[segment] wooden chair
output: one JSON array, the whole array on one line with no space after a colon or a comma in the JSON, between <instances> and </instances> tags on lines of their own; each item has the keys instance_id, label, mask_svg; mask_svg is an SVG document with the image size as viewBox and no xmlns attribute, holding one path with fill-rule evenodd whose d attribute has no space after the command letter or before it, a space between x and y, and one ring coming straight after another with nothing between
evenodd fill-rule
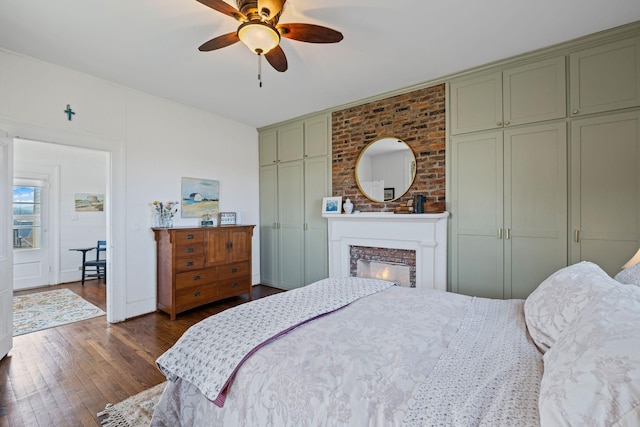
<instances>
[{"instance_id":1,"label":"wooden chair","mask_svg":"<svg viewBox=\"0 0 640 427\"><path fill-rule=\"evenodd\" d=\"M82 284L83 286L86 278L97 277L99 281L102 277L105 286L107 282L106 273L106 260L100 257L101 252L106 252L106 241L102 240L97 240L97 246L91 250L96 249L96 256L95 260L84 261L82 267Z\"/></svg>"}]
</instances>

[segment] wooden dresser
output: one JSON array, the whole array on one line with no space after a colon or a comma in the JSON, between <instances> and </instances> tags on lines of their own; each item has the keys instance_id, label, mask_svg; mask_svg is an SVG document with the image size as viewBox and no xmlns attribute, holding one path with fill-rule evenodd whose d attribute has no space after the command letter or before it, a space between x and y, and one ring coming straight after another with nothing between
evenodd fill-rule
<instances>
[{"instance_id":1,"label":"wooden dresser","mask_svg":"<svg viewBox=\"0 0 640 427\"><path fill-rule=\"evenodd\" d=\"M171 320L175 320L177 314L190 309L215 301L244 294L251 296L251 279L252 271L251 262L253 225L240 225L238 226L223 226L207 228L188 228L184 227L168 228L153 228L157 247L157 309L169 314Z\"/></svg>"}]
</instances>

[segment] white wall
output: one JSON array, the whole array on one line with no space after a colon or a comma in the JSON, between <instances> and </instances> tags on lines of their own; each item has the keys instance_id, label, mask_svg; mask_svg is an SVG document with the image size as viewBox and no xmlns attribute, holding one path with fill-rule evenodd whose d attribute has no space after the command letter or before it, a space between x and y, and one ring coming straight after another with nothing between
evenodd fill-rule
<instances>
[{"instance_id":1,"label":"white wall","mask_svg":"<svg viewBox=\"0 0 640 427\"><path fill-rule=\"evenodd\" d=\"M258 224L258 137L256 129L212 114L27 57L0 50L0 129L14 136L43 141L54 141L59 144L99 149L107 152L108 169L114 172L107 184L106 203L112 206L111 214L107 213L107 234L112 236L111 259L113 270L108 291L115 294L110 303L125 305L121 310L115 307L111 320L117 321L155 310L155 244L151 230L152 219L150 202L154 200L180 200L180 177L189 177L220 180L221 210L242 212L243 224ZM253 283L259 283L259 231L255 227L253 243ZM174 219L175 225L197 225L198 219ZM69 122L63 111L68 103L77 114Z\"/></svg>"}]
</instances>

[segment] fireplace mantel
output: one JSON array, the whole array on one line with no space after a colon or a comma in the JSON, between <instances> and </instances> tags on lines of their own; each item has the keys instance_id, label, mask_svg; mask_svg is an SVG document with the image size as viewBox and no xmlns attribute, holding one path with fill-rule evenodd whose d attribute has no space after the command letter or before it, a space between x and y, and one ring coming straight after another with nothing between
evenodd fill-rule
<instances>
[{"instance_id":1,"label":"fireplace mantel","mask_svg":"<svg viewBox=\"0 0 640 427\"><path fill-rule=\"evenodd\" d=\"M344 277L350 275L350 246L359 246L414 250L416 254L416 287L446 290L447 284L447 228L448 212L433 214L397 214L385 212L370 212L354 214L327 214L323 215L328 221L329 261L329 277Z\"/></svg>"}]
</instances>

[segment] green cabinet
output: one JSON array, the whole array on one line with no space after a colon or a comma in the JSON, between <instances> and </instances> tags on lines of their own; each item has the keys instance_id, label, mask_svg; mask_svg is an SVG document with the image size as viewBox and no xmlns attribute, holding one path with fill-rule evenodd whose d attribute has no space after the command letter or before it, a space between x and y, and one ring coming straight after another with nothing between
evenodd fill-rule
<instances>
[{"instance_id":1,"label":"green cabinet","mask_svg":"<svg viewBox=\"0 0 640 427\"><path fill-rule=\"evenodd\" d=\"M451 192L452 208L452 256L451 261L452 291L477 296L495 298L526 298L550 273L567 264L567 190L566 125L561 123L521 127L516 129L457 136L452 138Z\"/></svg>"},{"instance_id":2,"label":"green cabinet","mask_svg":"<svg viewBox=\"0 0 640 427\"><path fill-rule=\"evenodd\" d=\"M589 114L616 110L626 108L640 106L640 36L579 51L570 54L570 109L571 116L582 116Z\"/></svg>"},{"instance_id":3,"label":"green cabinet","mask_svg":"<svg viewBox=\"0 0 640 427\"><path fill-rule=\"evenodd\" d=\"M566 91L565 56L560 56L555 58L539 61L483 75L463 78L452 81L450 85L451 124L450 135L514 126L566 117Z\"/></svg>"},{"instance_id":4,"label":"green cabinet","mask_svg":"<svg viewBox=\"0 0 640 427\"><path fill-rule=\"evenodd\" d=\"M322 114L260 131L260 219L261 241L261 283L285 289L293 289L327 277L328 267L327 226L321 215L322 198L331 195L331 147L329 124L330 114Z\"/></svg>"},{"instance_id":5,"label":"green cabinet","mask_svg":"<svg viewBox=\"0 0 640 427\"><path fill-rule=\"evenodd\" d=\"M572 121L571 131L571 215L570 258L572 263L587 260L598 263L609 275L614 275L620 271L621 267L640 247L640 111L612 114Z\"/></svg>"}]
</instances>

